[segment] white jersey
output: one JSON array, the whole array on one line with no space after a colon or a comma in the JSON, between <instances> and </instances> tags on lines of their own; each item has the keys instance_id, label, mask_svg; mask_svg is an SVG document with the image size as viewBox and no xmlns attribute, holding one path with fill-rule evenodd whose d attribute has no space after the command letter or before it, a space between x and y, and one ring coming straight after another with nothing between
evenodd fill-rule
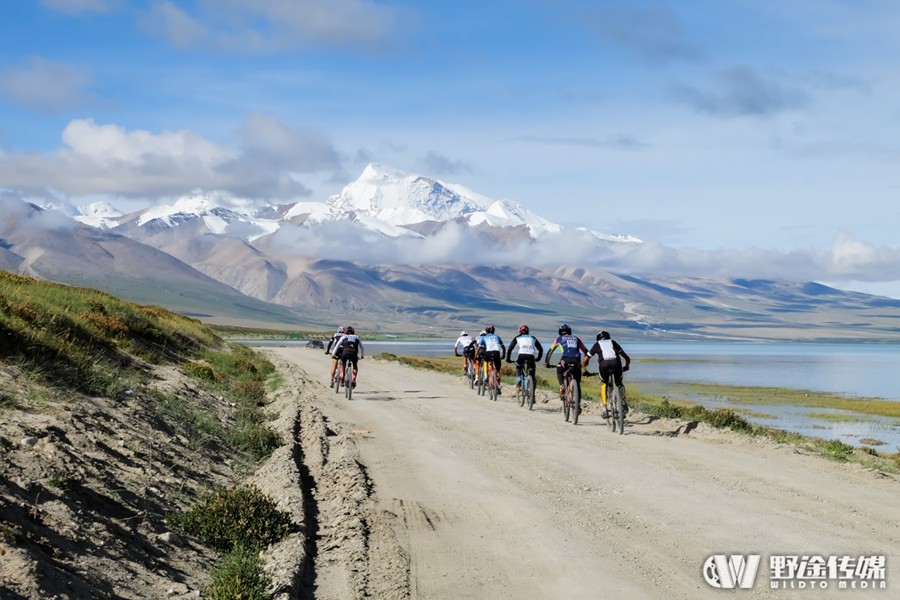
<instances>
[{"instance_id":1,"label":"white jersey","mask_svg":"<svg viewBox=\"0 0 900 600\"><path fill-rule=\"evenodd\" d=\"M597 341L601 351L601 360L612 360L617 358L617 354L614 347L613 341L610 339L605 339Z\"/></svg>"},{"instance_id":2,"label":"white jersey","mask_svg":"<svg viewBox=\"0 0 900 600\"><path fill-rule=\"evenodd\" d=\"M519 356L525 355L529 355L533 356L537 355L537 350L534 336L523 334L515 338Z\"/></svg>"},{"instance_id":3,"label":"white jersey","mask_svg":"<svg viewBox=\"0 0 900 600\"><path fill-rule=\"evenodd\" d=\"M458 351L456 350L459 349L463 351L472 343L474 338L468 335L460 336L456 341L453 347L454 351Z\"/></svg>"}]
</instances>

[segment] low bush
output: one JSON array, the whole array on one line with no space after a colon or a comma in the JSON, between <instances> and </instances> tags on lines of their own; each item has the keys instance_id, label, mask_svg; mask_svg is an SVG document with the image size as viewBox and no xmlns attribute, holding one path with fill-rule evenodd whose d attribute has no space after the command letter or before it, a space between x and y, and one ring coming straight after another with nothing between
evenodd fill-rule
<instances>
[{"instance_id":1,"label":"low bush","mask_svg":"<svg viewBox=\"0 0 900 600\"><path fill-rule=\"evenodd\" d=\"M256 551L282 539L298 529L288 514L279 510L273 501L253 485L243 485L232 488L217 490L206 495L188 512L170 514L169 519L171 524L182 531L198 538L207 546L225 552L230 552L239 546Z\"/></svg>"}]
</instances>

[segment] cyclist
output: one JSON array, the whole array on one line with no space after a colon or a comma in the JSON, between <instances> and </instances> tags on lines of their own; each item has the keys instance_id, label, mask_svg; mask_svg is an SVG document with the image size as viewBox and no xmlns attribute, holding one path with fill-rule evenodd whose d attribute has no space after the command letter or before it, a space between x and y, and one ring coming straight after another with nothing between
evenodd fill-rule
<instances>
[{"instance_id":1,"label":"cyclist","mask_svg":"<svg viewBox=\"0 0 900 600\"><path fill-rule=\"evenodd\" d=\"M344 334L345 327L339 327L329 341L324 351L327 354L331 354L331 350ZM332 363L330 373L329 383L334 382L335 373L338 363L338 359L332 355Z\"/></svg>"},{"instance_id":2,"label":"cyclist","mask_svg":"<svg viewBox=\"0 0 900 600\"><path fill-rule=\"evenodd\" d=\"M343 386L346 365L349 361L352 365L352 387L356 388L356 383L358 371L358 359L364 359L363 355L364 351L361 339L355 333L353 326L349 326L344 329L344 333L333 350L332 354L340 363L340 377L341 385Z\"/></svg>"},{"instance_id":3,"label":"cyclist","mask_svg":"<svg viewBox=\"0 0 900 600\"><path fill-rule=\"evenodd\" d=\"M527 372L534 380L535 374L535 363L541 360L543 353L543 349L538 339L529 333L529 327L523 324L518 329L518 334L511 342L506 354L506 362L512 363L511 359L514 348L519 347L516 363L517 381L516 385L517 393L521 388L521 383L527 365Z\"/></svg>"},{"instance_id":4,"label":"cyclist","mask_svg":"<svg viewBox=\"0 0 900 600\"><path fill-rule=\"evenodd\" d=\"M501 395L500 380L499 376L501 365L501 356L505 356L506 348L499 335L495 333L494 325L490 324L484 328L485 335L477 340L478 347L476 355L480 354L485 361L489 361L493 366L494 370L498 375L497 380L497 394Z\"/></svg>"},{"instance_id":5,"label":"cyclist","mask_svg":"<svg viewBox=\"0 0 900 600\"><path fill-rule=\"evenodd\" d=\"M583 365L586 369L591 356L598 355L599 367L599 375L606 388L606 393L601 395L603 411L602 418L608 418L609 415L607 401L609 385L613 382L621 391L623 403L623 416L627 415L628 409L625 399L625 390L623 384L623 372L629 371L631 359L628 355L616 341L611 339L609 332L602 331L596 335L596 341L583 361ZM624 367L621 359L625 360Z\"/></svg>"},{"instance_id":6,"label":"cyclist","mask_svg":"<svg viewBox=\"0 0 900 600\"><path fill-rule=\"evenodd\" d=\"M482 366L481 349L478 343L480 339L487 335L486 331L483 330L479 333L478 338L474 338L470 344L464 350L464 354L470 355L473 363L476 380L479 376L480 370Z\"/></svg>"},{"instance_id":7,"label":"cyclist","mask_svg":"<svg viewBox=\"0 0 900 600\"><path fill-rule=\"evenodd\" d=\"M474 346L472 346L474 339L467 331L463 330L460 334L453 347L454 355L458 357L462 356L463 358L464 373L466 373L468 366L471 361L474 354ZM463 350L462 354L458 350Z\"/></svg>"},{"instance_id":8,"label":"cyclist","mask_svg":"<svg viewBox=\"0 0 900 600\"><path fill-rule=\"evenodd\" d=\"M550 347L544 362L544 367L549 368L551 357L556 350L561 350L562 355L557 366L557 376L560 387L560 400L565 400L565 384L564 375L566 368L570 369L575 380L580 383L581 377L581 353L587 355L588 350L580 339L572 334L571 326L564 323L558 329L559 336ZM547 403L546 397L543 402Z\"/></svg>"}]
</instances>

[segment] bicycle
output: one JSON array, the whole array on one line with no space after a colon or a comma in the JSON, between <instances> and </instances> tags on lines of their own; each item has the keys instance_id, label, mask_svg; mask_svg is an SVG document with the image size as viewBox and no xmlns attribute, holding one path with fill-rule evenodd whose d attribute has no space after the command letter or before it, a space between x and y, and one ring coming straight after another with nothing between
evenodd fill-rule
<instances>
[{"instance_id":1,"label":"bicycle","mask_svg":"<svg viewBox=\"0 0 900 600\"><path fill-rule=\"evenodd\" d=\"M475 383L475 371L472 359L468 359L466 365L466 370L465 375L468 381L470 389L474 389Z\"/></svg>"},{"instance_id":2,"label":"bicycle","mask_svg":"<svg viewBox=\"0 0 900 600\"><path fill-rule=\"evenodd\" d=\"M533 410L533 406L535 402L535 388L534 379L530 372L521 368L517 363L516 367L517 379L516 398L518 399L520 407L528 403L528 410Z\"/></svg>"},{"instance_id":3,"label":"bicycle","mask_svg":"<svg viewBox=\"0 0 900 600\"><path fill-rule=\"evenodd\" d=\"M622 386L615 386L615 377L613 373L609 373L609 377L612 383L608 384L601 379L601 399L606 398L606 419L609 429L614 433L618 432L621 436L624 432L625 403L624 392L624 382ZM610 390L612 390L612 398L610 398Z\"/></svg>"},{"instance_id":4,"label":"bicycle","mask_svg":"<svg viewBox=\"0 0 900 600\"><path fill-rule=\"evenodd\" d=\"M571 415L573 425L577 425L579 416L581 411L581 401L580 384L575 378L573 373L571 364L567 364L566 368L563 373L564 381L564 398L562 399L564 420L568 423ZM544 364L548 368L554 368L556 367Z\"/></svg>"},{"instance_id":5,"label":"bicycle","mask_svg":"<svg viewBox=\"0 0 900 600\"><path fill-rule=\"evenodd\" d=\"M495 369L492 362L485 361L487 364L487 382L486 387L487 387L490 400L496 401L498 394L498 379L499 375Z\"/></svg>"},{"instance_id":6,"label":"bicycle","mask_svg":"<svg viewBox=\"0 0 900 600\"><path fill-rule=\"evenodd\" d=\"M476 394L479 395L484 395L486 390L485 371L486 366L483 361L477 361L475 369L476 377L475 383L477 387Z\"/></svg>"},{"instance_id":7,"label":"bicycle","mask_svg":"<svg viewBox=\"0 0 900 600\"><path fill-rule=\"evenodd\" d=\"M331 386L334 390L336 394L340 393L341 381L340 376L341 378L340 371L340 360L335 367L333 378L331 382Z\"/></svg>"},{"instance_id":8,"label":"bicycle","mask_svg":"<svg viewBox=\"0 0 900 600\"><path fill-rule=\"evenodd\" d=\"M344 360L342 365L343 379L342 386L344 387L345 397L348 400L352 399L353 383L353 364L348 360Z\"/></svg>"}]
</instances>

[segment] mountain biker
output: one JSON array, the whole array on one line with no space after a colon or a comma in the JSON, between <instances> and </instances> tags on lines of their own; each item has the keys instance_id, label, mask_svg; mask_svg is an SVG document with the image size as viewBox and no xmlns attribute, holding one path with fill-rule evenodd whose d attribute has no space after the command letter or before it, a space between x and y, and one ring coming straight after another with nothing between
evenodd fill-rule
<instances>
[{"instance_id":1,"label":"mountain biker","mask_svg":"<svg viewBox=\"0 0 900 600\"><path fill-rule=\"evenodd\" d=\"M483 329L479 334L477 338L473 338L472 342L464 350L464 354L470 354L473 363L475 375L477 379L482 365L482 360L480 351L480 347L477 342L482 338L488 334Z\"/></svg>"},{"instance_id":2,"label":"mountain biker","mask_svg":"<svg viewBox=\"0 0 900 600\"><path fill-rule=\"evenodd\" d=\"M463 363L465 374L474 354L474 346L471 345L474 340L474 338L467 333L464 329L460 334L453 346L454 355L458 357L461 356L464 358ZM462 354L458 351L462 349Z\"/></svg>"},{"instance_id":3,"label":"mountain biker","mask_svg":"<svg viewBox=\"0 0 900 600\"><path fill-rule=\"evenodd\" d=\"M519 347L516 363L517 379L516 387L518 392L521 388L521 383L527 364L527 372L533 379L535 376L535 362L540 361L543 354L543 349L538 339L530 334L528 326L523 324L518 329L518 334L511 342L506 353L506 362L512 363L511 359L514 348Z\"/></svg>"},{"instance_id":4,"label":"mountain biker","mask_svg":"<svg viewBox=\"0 0 900 600\"><path fill-rule=\"evenodd\" d=\"M557 366L557 376L560 387L560 400L565 400L565 387L564 372L569 368L575 380L580 383L581 377L581 357L582 353L586 355L588 350L580 339L572 334L571 326L564 323L558 329L559 336L550 347L544 362L544 367L549 368L551 356L557 349L561 350L562 355ZM544 398L545 403L549 400Z\"/></svg>"},{"instance_id":5,"label":"mountain biker","mask_svg":"<svg viewBox=\"0 0 900 600\"><path fill-rule=\"evenodd\" d=\"M586 369L591 356L598 355L599 367L599 375L608 390L611 380L621 391L623 403L623 417L628 411L623 383L623 373L629 370L631 360L628 355L616 341L611 339L609 332L602 331L596 335L596 341L583 361L583 365ZM608 418L609 414L607 403L608 392L600 395L603 409L602 418ZM621 359L625 360L624 367Z\"/></svg>"},{"instance_id":6,"label":"mountain biker","mask_svg":"<svg viewBox=\"0 0 900 600\"><path fill-rule=\"evenodd\" d=\"M500 380L499 376L501 365L501 356L505 356L506 348L500 337L495 332L494 325L490 324L484 328L485 335L477 340L478 346L476 355L480 354L485 361L489 361L493 366L494 370L497 374L497 394L501 395Z\"/></svg>"},{"instance_id":7,"label":"mountain biker","mask_svg":"<svg viewBox=\"0 0 900 600\"><path fill-rule=\"evenodd\" d=\"M346 327L339 327L329 341L324 351L326 354L330 354L333 346L343 337ZM332 364L331 366L329 382L334 382L335 373L338 363L338 359L332 355Z\"/></svg>"},{"instance_id":8,"label":"mountain biker","mask_svg":"<svg viewBox=\"0 0 900 600\"><path fill-rule=\"evenodd\" d=\"M358 360L364 358L363 354L364 352L362 341L356 334L353 326L349 326L344 329L344 333L337 343L332 354L340 363L341 367L340 372L340 377L341 385L343 386L346 365L349 361L352 365L352 387L355 388L357 379L358 369Z\"/></svg>"}]
</instances>

